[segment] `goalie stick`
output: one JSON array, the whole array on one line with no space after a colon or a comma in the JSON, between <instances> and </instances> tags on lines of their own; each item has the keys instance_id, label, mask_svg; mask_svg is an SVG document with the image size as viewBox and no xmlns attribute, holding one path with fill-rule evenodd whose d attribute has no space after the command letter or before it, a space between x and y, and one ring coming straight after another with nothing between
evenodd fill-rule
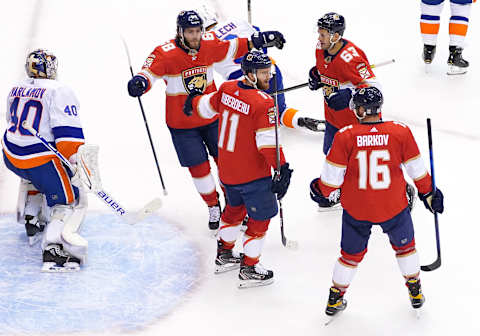
<instances>
[{"instance_id":1,"label":"goalie stick","mask_svg":"<svg viewBox=\"0 0 480 336\"><path fill-rule=\"evenodd\" d=\"M80 166L82 170L81 175L82 176L81 180L89 190L102 200L105 205L118 216L123 219L128 223L132 225L140 221L150 214L157 210L161 205L161 201L158 197L147 203L139 212L131 212L127 210L106 191L101 186L99 176L93 176L84 160L85 150L81 149L84 145L79 148L80 155L78 158ZM67 159L29 124L25 121L22 122L22 127L27 130L41 141L43 145L53 153L74 173L78 172ZM96 154L98 153L98 146L87 146L87 148Z\"/></svg>"},{"instance_id":2,"label":"goalie stick","mask_svg":"<svg viewBox=\"0 0 480 336\"><path fill-rule=\"evenodd\" d=\"M277 178L280 178L280 157L279 138L278 131L279 125L278 102L278 97L279 96L275 95L275 133L276 155L276 168L275 170ZM287 248L295 250L298 249L298 242L296 241L288 240L285 235L284 230L284 223L282 201L278 199L279 207L280 228L281 234L281 240L283 245ZM277 83L276 72L273 72L273 77L274 89L277 93Z\"/></svg>"},{"instance_id":3,"label":"goalie stick","mask_svg":"<svg viewBox=\"0 0 480 336\"><path fill-rule=\"evenodd\" d=\"M441 260L440 239L439 232L438 215L436 211L433 211L434 218L436 238L437 258L434 262L428 265L421 266L421 271L433 271L441 266ZM434 195L436 191L436 187L434 169L434 167L432 141L431 122L430 118L427 118L427 126L429 147L430 161L431 174L432 186L432 194Z\"/></svg>"},{"instance_id":4,"label":"goalie stick","mask_svg":"<svg viewBox=\"0 0 480 336\"><path fill-rule=\"evenodd\" d=\"M272 94L273 96L298 89L308 86L308 82L304 83L293 86L280 90L277 91ZM369 67L373 68L376 68L396 62L395 61L395 59L391 59L386 61L374 64L373 64Z\"/></svg>"}]
</instances>

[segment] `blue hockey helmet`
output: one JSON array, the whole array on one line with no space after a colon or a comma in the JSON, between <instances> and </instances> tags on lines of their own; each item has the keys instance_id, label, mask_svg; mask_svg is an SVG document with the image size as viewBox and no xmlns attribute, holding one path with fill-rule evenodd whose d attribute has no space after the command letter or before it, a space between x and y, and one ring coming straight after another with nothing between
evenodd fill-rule
<instances>
[{"instance_id":1,"label":"blue hockey helmet","mask_svg":"<svg viewBox=\"0 0 480 336\"><path fill-rule=\"evenodd\" d=\"M270 68L272 64L271 60L267 55L260 51L252 50L247 53L243 58L241 62L241 68L244 75L247 76L248 73L256 74L256 70Z\"/></svg>"},{"instance_id":2,"label":"blue hockey helmet","mask_svg":"<svg viewBox=\"0 0 480 336\"><path fill-rule=\"evenodd\" d=\"M355 111L360 107L364 107L367 115L376 115L381 112L381 108L383 104L383 96L380 90L376 87L365 87L367 88L362 88L356 91L353 96L352 100Z\"/></svg>"},{"instance_id":3,"label":"blue hockey helmet","mask_svg":"<svg viewBox=\"0 0 480 336\"><path fill-rule=\"evenodd\" d=\"M57 75L57 70L58 64L56 56L52 55L54 54L44 49L38 49L29 53L26 58L25 69L28 77L32 78L36 78L55 79Z\"/></svg>"},{"instance_id":4,"label":"blue hockey helmet","mask_svg":"<svg viewBox=\"0 0 480 336\"><path fill-rule=\"evenodd\" d=\"M345 30L345 19L342 15L332 12L330 12L325 14L319 19L318 20L317 25L319 29L323 29L327 30L330 34L333 34L338 33L342 37Z\"/></svg>"},{"instance_id":5,"label":"blue hockey helmet","mask_svg":"<svg viewBox=\"0 0 480 336\"><path fill-rule=\"evenodd\" d=\"M182 11L178 14L177 19L177 30L182 30L182 31L187 28L197 27L201 27L203 30L203 20L197 12L192 10L187 10L189 11Z\"/></svg>"}]
</instances>

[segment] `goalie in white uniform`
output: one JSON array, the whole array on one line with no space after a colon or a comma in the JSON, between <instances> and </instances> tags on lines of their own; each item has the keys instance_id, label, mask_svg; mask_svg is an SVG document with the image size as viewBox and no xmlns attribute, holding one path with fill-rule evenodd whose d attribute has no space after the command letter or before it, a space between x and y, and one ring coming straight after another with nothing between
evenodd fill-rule
<instances>
[{"instance_id":1,"label":"goalie in white uniform","mask_svg":"<svg viewBox=\"0 0 480 336\"><path fill-rule=\"evenodd\" d=\"M82 188L80 175L70 170L34 136L21 125L25 121L35 129L76 167L79 147L84 144L84 137L79 117L79 102L70 88L56 81L57 59L52 53L40 49L32 52L27 56L26 65L27 79L14 85L7 97L7 129L2 139L3 155L6 167L21 178L19 197L17 208L17 220L26 227L27 236L32 246L44 230L41 244L44 264L42 270L48 272L77 271L86 260L88 242L77 233L87 211L87 198Z\"/></svg>"}]
</instances>

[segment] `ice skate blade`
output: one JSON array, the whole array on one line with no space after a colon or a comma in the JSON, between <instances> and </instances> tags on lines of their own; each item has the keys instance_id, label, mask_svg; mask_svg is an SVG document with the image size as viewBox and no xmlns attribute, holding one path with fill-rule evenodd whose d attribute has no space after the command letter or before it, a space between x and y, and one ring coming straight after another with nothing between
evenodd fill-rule
<instances>
[{"instance_id":1,"label":"ice skate blade","mask_svg":"<svg viewBox=\"0 0 480 336\"><path fill-rule=\"evenodd\" d=\"M433 71L433 67L431 63L425 63L425 73L428 74L432 73Z\"/></svg>"},{"instance_id":2,"label":"ice skate blade","mask_svg":"<svg viewBox=\"0 0 480 336\"><path fill-rule=\"evenodd\" d=\"M251 288L256 287L264 286L272 284L274 282L274 278L270 278L272 279L264 280L239 280L238 284L238 288L241 289Z\"/></svg>"},{"instance_id":3,"label":"ice skate blade","mask_svg":"<svg viewBox=\"0 0 480 336\"><path fill-rule=\"evenodd\" d=\"M326 320L325 318L324 326L328 326L329 325L337 318L338 318L339 314L341 314L343 311L344 310L340 311L333 315L327 315Z\"/></svg>"},{"instance_id":4,"label":"ice skate blade","mask_svg":"<svg viewBox=\"0 0 480 336\"><path fill-rule=\"evenodd\" d=\"M225 265L215 265L215 269L214 274L220 274L228 272L234 270L238 270L240 267L240 263L236 264L232 264L227 266Z\"/></svg>"},{"instance_id":5,"label":"ice skate blade","mask_svg":"<svg viewBox=\"0 0 480 336\"><path fill-rule=\"evenodd\" d=\"M461 75L467 73L468 68L463 68L451 65L449 65L447 73L447 75Z\"/></svg>"},{"instance_id":6,"label":"ice skate blade","mask_svg":"<svg viewBox=\"0 0 480 336\"><path fill-rule=\"evenodd\" d=\"M80 266L78 263L72 262L68 262L63 265L64 266L59 266L54 262L44 262L42 267L41 272L48 273L66 273L77 272L80 270Z\"/></svg>"},{"instance_id":7,"label":"ice skate blade","mask_svg":"<svg viewBox=\"0 0 480 336\"><path fill-rule=\"evenodd\" d=\"M417 309L414 309L416 318L418 321L421 317L422 313L422 308L416 308Z\"/></svg>"},{"instance_id":8,"label":"ice skate blade","mask_svg":"<svg viewBox=\"0 0 480 336\"><path fill-rule=\"evenodd\" d=\"M39 242L42 238L43 233L39 232L33 236L28 237L28 242L30 247L34 246L35 244Z\"/></svg>"}]
</instances>

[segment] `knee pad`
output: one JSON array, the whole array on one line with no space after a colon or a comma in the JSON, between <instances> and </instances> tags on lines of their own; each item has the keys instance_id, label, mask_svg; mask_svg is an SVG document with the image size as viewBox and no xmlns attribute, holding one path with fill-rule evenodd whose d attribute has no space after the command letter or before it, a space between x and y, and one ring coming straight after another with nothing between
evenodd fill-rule
<instances>
[{"instance_id":1,"label":"knee pad","mask_svg":"<svg viewBox=\"0 0 480 336\"><path fill-rule=\"evenodd\" d=\"M245 233L247 235L253 238L259 238L263 237L268 229L270 219L261 221L257 220L255 220L250 217L248 220L247 225L247 229Z\"/></svg>"},{"instance_id":2,"label":"knee pad","mask_svg":"<svg viewBox=\"0 0 480 336\"><path fill-rule=\"evenodd\" d=\"M362 261L364 257L367 252L367 249L365 249L359 253L351 254L348 253L342 249L341 252L341 257L339 258L339 262L349 267L355 267Z\"/></svg>"},{"instance_id":3,"label":"knee pad","mask_svg":"<svg viewBox=\"0 0 480 336\"><path fill-rule=\"evenodd\" d=\"M238 224L242 222L246 215L246 209L244 205L236 206L235 207L228 204L227 204L221 217L222 221L228 224Z\"/></svg>"}]
</instances>

